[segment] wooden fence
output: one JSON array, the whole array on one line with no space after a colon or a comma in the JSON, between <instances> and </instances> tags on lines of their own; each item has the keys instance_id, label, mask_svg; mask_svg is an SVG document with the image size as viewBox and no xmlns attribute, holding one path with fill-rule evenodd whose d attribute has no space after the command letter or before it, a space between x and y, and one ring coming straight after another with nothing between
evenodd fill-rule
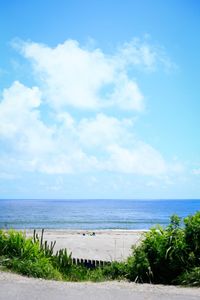
<instances>
[{"instance_id":1,"label":"wooden fence","mask_svg":"<svg viewBox=\"0 0 200 300\"><path fill-rule=\"evenodd\" d=\"M111 263L110 261L94 260L88 259L76 258L72 258L72 264L77 265L82 265L86 267L86 268L93 269L98 267L102 267L106 265L110 265Z\"/></svg>"}]
</instances>

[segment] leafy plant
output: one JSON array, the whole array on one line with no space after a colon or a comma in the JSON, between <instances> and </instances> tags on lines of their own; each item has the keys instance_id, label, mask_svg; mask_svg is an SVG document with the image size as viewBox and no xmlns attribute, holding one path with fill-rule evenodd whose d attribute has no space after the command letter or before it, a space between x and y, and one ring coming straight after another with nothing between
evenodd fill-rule
<instances>
[{"instance_id":1,"label":"leafy plant","mask_svg":"<svg viewBox=\"0 0 200 300\"><path fill-rule=\"evenodd\" d=\"M145 238L138 247L134 247L132 256L128 258L128 271L127 278L132 281L143 282L147 282L167 284L184 284L194 282L195 274L199 274L200 260L200 212L197 212L195 215L185 218L184 223L185 227L180 226L181 219L175 215L171 216L170 224L165 228L158 226L151 228L149 232L145 234ZM196 286L198 281L195 281Z\"/></svg>"},{"instance_id":2,"label":"leafy plant","mask_svg":"<svg viewBox=\"0 0 200 300\"><path fill-rule=\"evenodd\" d=\"M195 260L195 264L199 265L200 267L200 211L195 214L196 215L190 216L189 216L184 220L185 226L185 236L186 242L188 246L189 251L194 254Z\"/></svg>"},{"instance_id":3,"label":"leafy plant","mask_svg":"<svg viewBox=\"0 0 200 300\"><path fill-rule=\"evenodd\" d=\"M22 260L18 258L14 258L9 260L6 264L7 268L8 268L23 275L40 278L51 279L60 280L63 278L61 273L52 265L50 260L48 258L42 257L43 258L33 260L29 259Z\"/></svg>"},{"instance_id":4,"label":"leafy plant","mask_svg":"<svg viewBox=\"0 0 200 300\"><path fill-rule=\"evenodd\" d=\"M195 267L195 268L188 270L180 275L176 280L177 284L193 286L200 286L200 267Z\"/></svg>"}]
</instances>

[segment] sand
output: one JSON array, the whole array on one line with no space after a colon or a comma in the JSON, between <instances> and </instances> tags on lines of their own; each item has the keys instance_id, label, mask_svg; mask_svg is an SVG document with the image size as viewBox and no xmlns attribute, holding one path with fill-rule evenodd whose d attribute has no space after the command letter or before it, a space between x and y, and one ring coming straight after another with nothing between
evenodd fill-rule
<instances>
[{"instance_id":1,"label":"sand","mask_svg":"<svg viewBox=\"0 0 200 300\"><path fill-rule=\"evenodd\" d=\"M62 248L67 248L70 254L71 251L74 258L92 259L94 260L115 261L113 260L121 261L125 260L131 253L131 249L132 245L138 244L141 240L143 236L144 231L126 230L97 230L93 231L79 230L45 230L44 235L44 240L47 240L49 242L56 241L55 250L56 251ZM33 236L33 230L26 230L26 236ZM38 230L38 233L41 233L41 230ZM93 232L95 233L93 236Z\"/></svg>"}]
</instances>

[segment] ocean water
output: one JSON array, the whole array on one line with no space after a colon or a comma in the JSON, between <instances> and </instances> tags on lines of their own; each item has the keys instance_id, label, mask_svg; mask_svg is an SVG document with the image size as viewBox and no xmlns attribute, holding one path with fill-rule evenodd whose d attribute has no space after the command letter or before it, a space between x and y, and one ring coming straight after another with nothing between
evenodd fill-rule
<instances>
[{"instance_id":1,"label":"ocean water","mask_svg":"<svg viewBox=\"0 0 200 300\"><path fill-rule=\"evenodd\" d=\"M169 222L169 217L175 213L181 217L185 217L190 214L194 213L198 210L200 210L200 200L0 200L0 228L13 228L17 229L30 228L69 229L147 229L156 224L167 225Z\"/></svg>"}]
</instances>

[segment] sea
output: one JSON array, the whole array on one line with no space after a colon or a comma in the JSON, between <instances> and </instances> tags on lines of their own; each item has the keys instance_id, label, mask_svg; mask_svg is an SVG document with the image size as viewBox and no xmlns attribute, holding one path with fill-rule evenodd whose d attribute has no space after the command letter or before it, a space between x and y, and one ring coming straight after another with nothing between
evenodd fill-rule
<instances>
[{"instance_id":1,"label":"sea","mask_svg":"<svg viewBox=\"0 0 200 300\"><path fill-rule=\"evenodd\" d=\"M55 229L79 229L90 230L113 229L120 229L133 230L148 229L157 224L164 226L168 226L171 214L176 214L182 218L195 213L196 211L200 210L200 200L193 200L191 199L183 200L112 200L102 200L0 200L0 228L27 229L38 229L42 228Z\"/></svg>"}]
</instances>

